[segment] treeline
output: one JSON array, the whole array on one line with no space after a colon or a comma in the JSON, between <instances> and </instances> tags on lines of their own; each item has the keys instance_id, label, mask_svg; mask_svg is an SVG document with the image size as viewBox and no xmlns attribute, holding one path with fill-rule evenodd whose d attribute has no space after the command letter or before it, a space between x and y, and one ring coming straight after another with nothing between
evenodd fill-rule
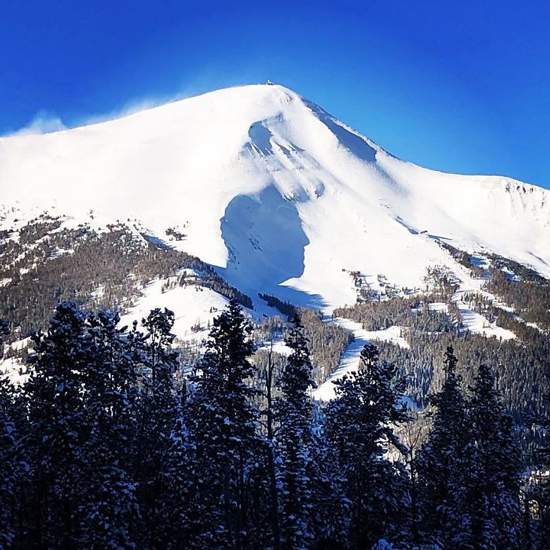
<instances>
[{"instance_id":1,"label":"treeline","mask_svg":"<svg viewBox=\"0 0 550 550\"><path fill-rule=\"evenodd\" d=\"M193 269L199 277L194 283L211 289L230 299L234 299L246 307L252 307L251 299L230 285L210 266L194 256L157 244L150 238L143 237L122 223L108 225L104 231L97 231L84 224L76 228L62 228L62 219L43 215L24 226L17 232L3 231L0 235L0 279L4 284L0 285L0 317L8 320L13 328L13 339L24 338L36 330L45 328L56 304L64 300L71 300L92 308L112 307L125 308L139 297L144 286L153 279L174 276L182 269Z\"/></svg>"},{"instance_id":2,"label":"treeline","mask_svg":"<svg viewBox=\"0 0 550 550\"><path fill-rule=\"evenodd\" d=\"M410 342L410 349L404 349L396 345L385 342L378 343L383 359L398 364L407 382L407 392L422 406L426 404L430 394L440 389L444 378L444 372L437 360L448 346L452 345L460 361L460 373L468 385L472 384L475 376L475 365L481 361L494 366L497 385L502 396L505 407L514 417L517 422L526 428L537 424L538 419L550 413L550 403L546 398L550 390L550 341L539 334L532 344L525 344L512 340L505 341L467 333L456 335L448 334L417 334Z\"/></svg>"},{"instance_id":3,"label":"treeline","mask_svg":"<svg viewBox=\"0 0 550 550\"><path fill-rule=\"evenodd\" d=\"M259 297L266 302L268 306L275 308L291 322L297 317L300 318L310 355L314 366L312 376L316 385L323 383L338 366L343 352L353 339L352 333L339 326L326 322L321 312L305 308L300 308L271 295L259 293Z\"/></svg>"},{"instance_id":4,"label":"treeline","mask_svg":"<svg viewBox=\"0 0 550 550\"><path fill-rule=\"evenodd\" d=\"M481 361L494 365L498 388L502 395L504 405L513 415L516 421L525 429L526 445L531 446L530 440L539 438L538 428L539 418L550 413L550 404L545 397L550 391L550 339L547 334L529 325L516 317L517 313L495 307L490 300L477 293L473 293L464 297L473 309L485 315L489 321L496 321L499 327L511 330L519 338L506 341L474 334L462 330L460 315L454 302L446 305L447 312L430 309L433 295L367 302L337 309L334 314L360 322L366 330L382 330L398 324L411 349L404 349L389 342L380 342L379 346L383 358L398 365L407 382L407 391L421 407L426 404L430 394L440 390L445 375L437 359L449 345L453 346L460 360L462 376L467 384L472 384L475 376L474 366ZM505 282L511 288L520 293L536 289L550 288L529 283ZM530 301L540 294L531 294Z\"/></svg>"},{"instance_id":5,"label":"treeline","mask_svg":"<svg viewBox=\"0 0 550 550\"><path fill-rule=\"evenodd\" d=\"M503 272L497 269L491 269L491 278L485 287L488 291L493 293L515 309L516 314L528 322L534 322L546 331L550 331L550 281L538 277L543 280L527 280L513 281Z\"/></svg>"},{"instance_id":6,"label":"treeline","mask_svg":"<svg viewBox=\"0 0 550 550\"><path fill-rule=\"evenodd\" d=\"M119 328L116 313L85 313L72 302L59 305L47 331L34 336L30 380L17 389L4 378L0 384L0 546L8 548L244 548L313 549L417 548L425 544L445 548L543 548L550 528L548 478L525 478L511 420L503 411L490 367L479 366L471 389L465 392L451 347L445 352L443 388L431 400L431 431L423 440L399 438L405 426L412 426L409 412L403 407L403 382L395 365L380 360L376 346L365 345L358 370L336 383L336 399L321 407L310 399L313 366L300 322L287 332L286 344L292 351L276 371L262 377L255 376L251 328L235 301L214 321L204 354L189 376L183 378L172 340L173 313L154 309L139 327ZM528 498L521 495L522 486L529 485Z\"/></svg>"},{"instance_id":7,"label":"treeline","mask_svg":"<svg viewBox=\"0 0 550 550\"><path fill-rule=\"evenodd\" d=\"M417 297L398 297L384 301L371 301L334 309L334 315L354 320L362 324L364 329L370 331L384 330L396 325L418 332L430 332L434 333L449 332L456 332L460 324L460 317L453 303L447 306L449 312L430 309L430 303L434 300L433 296L428 295Z\"/></svg>"}]
</instances>

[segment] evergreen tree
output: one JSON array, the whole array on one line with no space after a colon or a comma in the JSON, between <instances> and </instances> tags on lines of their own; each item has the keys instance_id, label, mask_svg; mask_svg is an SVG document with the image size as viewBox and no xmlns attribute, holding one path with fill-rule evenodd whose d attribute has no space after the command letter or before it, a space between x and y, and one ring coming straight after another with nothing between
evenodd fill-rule
<instances>
[{"instance_id":1,"label":"evergreen tree","mask_svg":"<svg viewBox=\"0 0 550 550\"><path fill-rule=\"evenodd\" d=\"M137 466L138 497L142 505L143 536L148 545L155 547L165 547L166 538L173 529L170 519L171 504L167 502L165 496L172 482L169 471L173 466L168 459L173 443L173 435L181 411L176 393L174 376L177 366L177 353L172 347L175 336L171 332L174 322L174 313L168 310L153 309L142 323L145 330L142 360L143 375L139 378L140 386L140 404L138 412L138 448L137 455L139 459Z\"/></svg>"},{"instance_id":2,"label":"evergreen tree","mask_svg":"<svg viewBox=\"0 0 550 550\"><path fill-rule=\"evenodd\" d=\"M274 326L268 326L269 334L270 338L261 393L265 404L261 412L261 416L265 418L265 433L266 437L265 446L265 457L267 472L267 478L269 498L269 522L271 526L271 533L274 550L279 550L281 540L280 536L279 497L277 483L275 434L276 428L275 410L276 406L274 397L277 374L277 363L274 359L273 348Z\"/></svg>"},{"instance_id":3,"label":"evergreen tree","mask_svg":"<svg viewBox=\"0 0 550 550\"><path fill-rule=\"evenodd\" d=\"M451 347L445 353L445 380L441 392L432 398L432 403L435 408L432 427L429 437L418 453L417 471L419 478L421 512L424 535L427 540L448 548L467 547L471 544L471 524L468 512L467 489L473 465L472 427L467 412L467 403L460 387L460 379L456 372L457 360Z\"/></svg>"},{"instance_id":4,"label":"evergreen tree","mask_svg":"<svg viewBox=\"0 0 550 550\"><path fill-rule=\"evenodd\" d=\"M8 548L14 543L17 532L17 517L21 503L17 500L23 484L23 479L25 474L23 450L20 443L21 433L21 426L18 421L22 416L18 414L19 402L15 388L7 376L0 375L0 548ZM8 335L8 323L0 319L0 359L2 358L4 338Z\"/></svg>"},{"instance_id":5,"label":"evergreen tree","mask_svg":"<svg viewBox=\"0 0 550 550\"><path fill-rule=\"evenodd\" d=\"M371 344L366 344L361 354L361 362L358 370L336 382L336 399L327 406L327 433L333 447L346 482L346 495L350 502L350 544L352 548L368 548L383 536L396 533L397 515L404 505L404 496L401 470L397 465L386 460L384 456L390 445L401 447L393 428L398 424L405 421L407 416L400 404L402 384L396 382L396 370L393 365L380 362L377 348Z\"/></svg>"},{"instance_id":6,"label":"evergreen tree","mask_svg":"<svg viewBox=\"0 0 550 550\"><path fill-rule=\"evenodd\" d=\"M550 540L550 391L546 394L545 399L547 406L547 412L541 420L542 427L544 431L544 435L543 442L537 450L538 460L538 466L540 475L537 483L538 487L536 489L537 500L539 507L539 539L542 545ZM547 375L550 380L550 366L547 370Z\"/></svg>"},{"instance_id":7,"label":"evergreen tree","mask_svg":"<svg viewBox=\"0 0 550 550\"><path fill-rule=\"evenodd\" d=\"M280 464L278 477L281 490L281 536L283 548L295 549L308 547L311 536L308 520L312 504L311 499L310 458L312 405L308 390L314 384L311 375L312 367L305 338L298 318L295 318L295 326L287 334L285 342L291 351L280 379L280 397L277 403L277 418L279 425L277 440Z\"/></svg>"},{"instance_id":8,"label":"evergreen tree","mask_svg":"<svg viewBox=\"0 0 550 550\"><path fill-rule=\"evenodd\" d=\"M47 333L36 335L33 339L35 354L32 360L32 373L24 389L28 401L30 429L29 437L30 455L32 463L31 496L32 507L28 512L34 523L30 537L38 547L74 547L78 545L78 526L80 522L80 508L82 496L86 494L85 480L82 474L87 465L82 450L82 443L90 436L84 420L86 413L82 396L83 374L93 355L93 349L85 332L86 316L72 303L66 302L58 305Z\"/></svg>"},{"instance_id":9,"label":"evergreen tree","mask_svg":"<svg viewBox=\"0 0 550 550\"><path fill-rule=\"evenodd\" d=\"M312 548L319 550L333 550L347 547L349 528L349 501L346 497L345 491L346 485L344 476L339 467L337 456L326 435L323 415L319 407L315 407L309 454L310 458L309 468L311 480L312 506L310 517L310 522L313 538Z\"/></svg>"},{"instance_id":10,"label":"evergreen tree","mask_svg":"<svg viewBox=\"0 0 550 550\"><path fill-rule=\"evenodd\" d=\"M161 513L163 517L162 523L164 527L164 547L176 548L184 550L190 547L195 535L194 528L197 523L195 491L196 487L193 482L192 459L193 444L189 435L185 384L176 396L176 416L174 425L170 434L169 443L163 462L162 483L163 488Z\"/></svg>"},{"instance_id":11,"label":"evergreen tree","mask_svg":"<svg viewBox=\"0 0 550 550\"><path fill-rule=\"evenodd\" d=\"M203 359L191 379L195 386L189 402L189 427L192 444L191 465L196 497L192 518L196 535L190 544L200 547L220 547L243 548L250 544L249 537L250 526L249 517L251 513L249 495L250 480L257 462L257 455L261 453L261 441L256 433L258 412L253 403L256 392L248 381L255 370L248 359L252 352L252 343L249 337L251 328L237 303L232 300L226 309L214 320Z\"/></svg>"},{"instance_id":12,"label":"evergreen tree","mask_svg":"<svg viewBox=\"0 0 550 550\"><path fill-rule=\"evenodd\" d=\"M479 368L475 381L470 407L475 446L475 469L471 471L471 487L469 497L473 539L476 548L515 548L519 546L521 515L519 497L522 467L519 449L514 437L511 418L505 415L496 389L493 375L489 367L482 364Z\"/></svg>"},{"instance_id":13,"label":"evergreen tree","mask_svg":"<svg viewBox=\"0 0 550 550\"><path fill-rule=\"evenodd\" d=\"M468 400L463 395L452 348L445 355L445 380L441 392L433 398L432 429L425 443L422 423L400 443L394 430L409 417L401 405L402 386L394 366L380 361L376 346L365 345L358 370L336 382L336 399L324 406L311 401L312 369L307 343L299 322L287 333L288 358L280 357L281 375L268 368L265 395L260 395L253 382L251 327L234 301L214 322L204 356L188 382L181 383L175 375L179 360L174 349L173 313L156 309L142 323L143 330L120 328L118 315L108 311L85 313L68 301L58 306L47 332L35 335L30 379L20 390L4 378L0 379L0 547L31 548L310 548L314 549L392 547L390 543L432 543L444 548L545 548L548 513L548 482L543 465L530 476L523 518L519 502L522 468L511 420L505 413L490 368L480 366ZM413 483L405 485L404 466L387 458L394 449L405 454ZM266 429L262 431L257 403L266 403ZM0 347L7 328L0 322Z\"/></svg>"},{"instance_id":14,"label":"evergreen tree","mask_svg":"<svg viewBox=\"0 0 550 550\"><path fill-rule=\"evenodd\" d=\"M84 547L119 548L132 548L135 544L132 527L137 514L136 484L133 479L131 455L136 434L136 381L135 364L140 355L134 352L140 347L141 339L134 330L130 335L125 328L118 328L119 315L108 311L102 311L97 315L90 314L87 318L86 333L91 341L91 353L83 377L84 422L89 434L82 447L86 470L83 474L86 490L83 496L80 544Z\"/></svg>"},{"instance_id":15,"label":"evergreen tree","mask_svg":"<svg viewBox=\"0 0 550 550\"><path fill-rule=\"evenodd\" d=\"M8 547L13 543L16 533L15 523L16 519L15 511L17 507L16 495L19 485L17 466L19 456L18 441L18 435L15 423L12 417L14 405L14 389L7 377L1 376L0 381L0 548Z\"/></svg>"}]
</instances>

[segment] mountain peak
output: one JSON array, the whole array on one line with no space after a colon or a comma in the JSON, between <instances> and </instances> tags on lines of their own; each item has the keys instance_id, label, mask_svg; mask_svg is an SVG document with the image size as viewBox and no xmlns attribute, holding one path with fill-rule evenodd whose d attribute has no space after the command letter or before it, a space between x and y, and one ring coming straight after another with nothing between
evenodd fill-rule
<instances>
[{"instance_id":1,"label":"mountain peak","mask_svg":"<svg viewBox=\"0 0 550 550\"><path fill-rule=\"evenodd\" d=\"M298 303L334 306L355 300L348 272L359 272L367 276L382 276L402 287L419 287L428 265L443 264L461 274L442 242L470 252L490 251L531 266L543 274L550 275L550 192L502 178L460 176L427 170L399 160L325 111L288 88L277 84L257 84L220 90L152 108L122 118L56 133L0 140L0 188L3 206L20 205L19 216L55 205L58 211L85 221L91 209L97 219L112 220L139 219L149 232L162 238L169 227L182 227L186 238L177 246L222 270L230 282L254 295L261 290Z\"/></svg>"}]
</instances>

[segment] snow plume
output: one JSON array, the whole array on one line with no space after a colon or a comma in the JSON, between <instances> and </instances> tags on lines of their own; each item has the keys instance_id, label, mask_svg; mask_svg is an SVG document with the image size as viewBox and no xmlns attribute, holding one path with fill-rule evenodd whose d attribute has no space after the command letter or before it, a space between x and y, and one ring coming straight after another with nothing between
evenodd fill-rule
<instances>
[{"instance_id":1,"label":"snow plume","mask_svg":"<svg viewBox=\"0 0 550 550\"><path fill-rule=\"evenodd\" d=\"M46 110L41 110L36 113L32 119L28 124L11 134L12 135L37 135L61 131L67 129L61 118L57 115Z\"/></svg>"}]
</instances>

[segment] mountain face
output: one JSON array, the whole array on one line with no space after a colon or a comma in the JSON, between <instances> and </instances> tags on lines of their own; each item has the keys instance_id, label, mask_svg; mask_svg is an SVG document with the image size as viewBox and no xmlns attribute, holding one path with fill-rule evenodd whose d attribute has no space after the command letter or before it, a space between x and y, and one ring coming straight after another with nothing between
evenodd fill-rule
<instances>
[{"instance_id":1,"label":"mountain face","mask_svg":"<svg viewBox=\"0 0 550 550\"><path fill-rule=\"evenodd\" d=\"M382 280L400 289L423 288L427 266L447 266L462 283L471 276L448 250L466 251L482 261L488 255L498 255L533 269L545 277L550 277L550 191L503 177L453 175L428 170L398 159L291 90L275 85L255 85L221 90L147 110L120 119L44 135L25 135L0 138L0 179L1 229L7 232L43 212L72 219L72 227L84 223L98 226L131 221L150 239L197 258L213 267L228 284L256 300L259 291L292 303L327 310L356 302L358 278L373 290L380 290Z\"/></svg>"}]
</instances>

